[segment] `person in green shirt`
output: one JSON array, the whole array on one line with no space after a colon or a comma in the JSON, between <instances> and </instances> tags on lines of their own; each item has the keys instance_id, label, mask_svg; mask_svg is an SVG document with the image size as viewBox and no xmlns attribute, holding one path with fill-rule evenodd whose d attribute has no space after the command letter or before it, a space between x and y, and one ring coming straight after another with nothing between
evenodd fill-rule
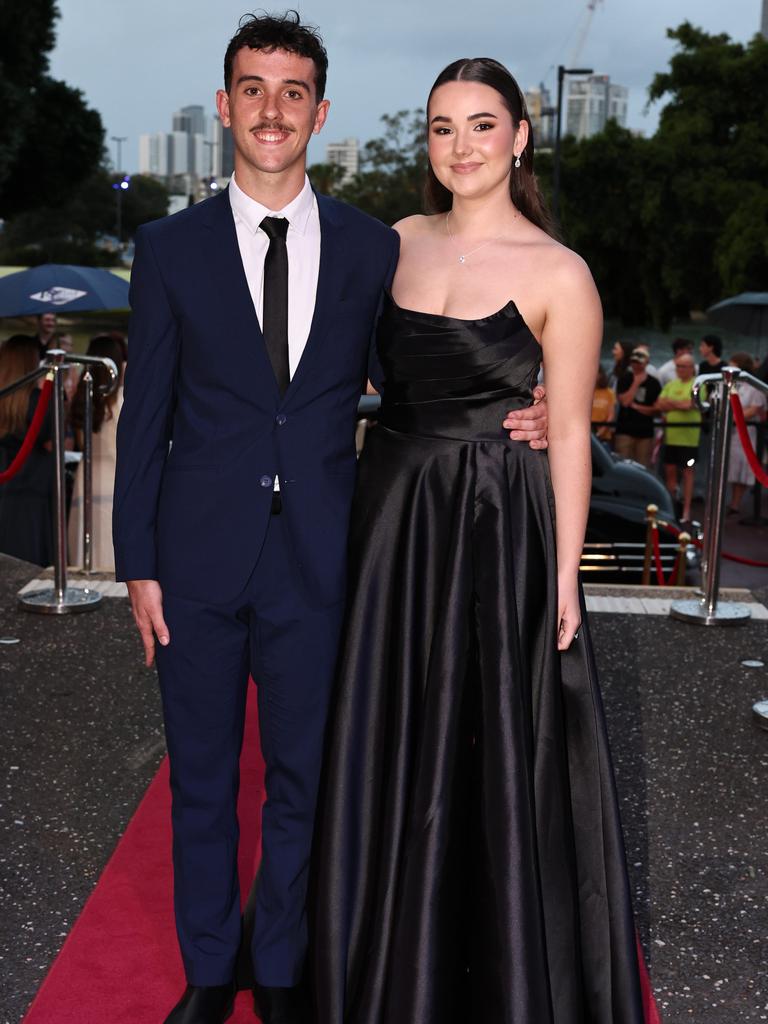
<instances>
[{"instance_id":1,"label":"person in green shirt","mask_svg":"<svg viewBox=\"0 0 768 1024\"><path fill-rule=\"evenodd\" d=\"M701 431L701 414L693 398L692 391L697 368L691 354L682 352L675 359L676 378L664 385L656 404L656 409L663 414L667 425L665 433L665 448L663 460L666 486L675 500L682 475L682 521L688 524L691 520L691 504L693 495L695 467Z\"/></svg>"}]
</instances>

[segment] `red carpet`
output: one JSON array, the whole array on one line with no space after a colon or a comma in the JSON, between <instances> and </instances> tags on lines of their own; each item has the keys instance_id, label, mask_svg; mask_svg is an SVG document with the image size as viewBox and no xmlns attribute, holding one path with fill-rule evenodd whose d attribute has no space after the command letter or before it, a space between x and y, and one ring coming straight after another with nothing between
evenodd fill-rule
<instances>
[{"instance_id":1,"label":"red carpet","mask_svg":"<svg viewBox=\"0 0 768 1024\"><path fill-rule=\"evenodd\" d=\"M637 947L641 989L645 1022L645 1024L662 1024L661 1019L652 991L650 979L645 960L644 954L638 936L637 943Z\"/></svg>"},{"instance_id":2,"label":"red carpet","mask_svg":"<svg viewBox=\"0 0 768 1024\"><path fill-rule=\"evenodd\" d=\"M175 933L172 894L170 799L167 758L150 786L28 1012L23 1024L159 1024L183 991L185 981ZM242 893L249 893L260 849L260 807L263 796L263 767L259 750L255 690L251 685L241 766L240 818L241 834L239 867ZM660 1024L642 954L638 945L646 1024ZM252 1024L256 1021L249 992L241 992L230 1024Z\"/></svg>"},{"instance_id":3,"label":"red carpet","mask_svg":"<svg viewBox=\"0 0 768 1024\"><path fill-rule=\"evenodd\" d=\"M23 1021L29 1024L159 1024L184 990L185 980L176 939L172 901L170 801L167 759L161 766ZM248 895L260 848L260 806L263 794L263 771L258 742L255 690L251 685L241 769L240 816L241 827L240 876L243 894ZM249 992L240 993L231 1024L255 1024Z\"/></svg>"}]
</instances>

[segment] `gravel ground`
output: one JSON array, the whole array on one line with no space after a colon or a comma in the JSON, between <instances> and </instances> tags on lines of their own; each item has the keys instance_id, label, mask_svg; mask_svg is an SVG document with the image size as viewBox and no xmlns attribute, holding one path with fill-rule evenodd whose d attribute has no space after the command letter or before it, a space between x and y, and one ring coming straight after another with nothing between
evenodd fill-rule
<instances>
[{"instance_id":1,"label":"gravel ground","mask_svg":"<svg viewBox=\"0 0 768 1024\"><path fill-rule=\"evenodd\" d=\"M701 629L661 617L602 614L590 618L609 722L639 926L665 1024L694 1020L699 1024L745 1024L768 1020L765 939L768 934L768 843L765 836L765 770L768 765L768 733L753 725L751 703L768 695L767 669L743 667L744 659L768 661L768 632L765 621L731 629ZM0 644L0 708L3 790L0 800L0 1022L17 1024L91 890L164 753L155 673L144 669L126 600L107 598L96 612L58 618L20 612L15 604L16 589L35 575L32 568L0 555L0 638L18 638L19 644ZM755 596L768 600L768 587Z\"/></svg>"}]
</instances>

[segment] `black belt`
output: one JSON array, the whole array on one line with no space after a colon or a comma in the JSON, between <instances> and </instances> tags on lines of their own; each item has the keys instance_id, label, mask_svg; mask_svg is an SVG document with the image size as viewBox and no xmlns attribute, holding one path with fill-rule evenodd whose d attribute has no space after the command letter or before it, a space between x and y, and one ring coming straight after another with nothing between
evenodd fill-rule
<instances>
[{"instance_id":1,"label":"black belt","mask_svg":"<svg viewBox=\"0 0 768 1024\"><path fill-rule=\"evenodd\" d=\"M280 514L282 510L282 499L279 491L273 491L271 506L271 514L274 515Z\"/></svg>"}]
</instances>

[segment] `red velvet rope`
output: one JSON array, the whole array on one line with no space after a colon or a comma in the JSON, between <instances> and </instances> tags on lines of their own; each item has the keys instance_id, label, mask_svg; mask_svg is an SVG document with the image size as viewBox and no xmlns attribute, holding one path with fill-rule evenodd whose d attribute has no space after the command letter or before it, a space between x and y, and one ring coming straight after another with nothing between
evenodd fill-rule
<instances>
[{"instance_id":1,"label":"red velvet rope","mask_svg":"<svg viewBox=\"0 0 768 1024\"><path fill-rule=\"evenodd\" d=\"M46 378L42 387L34 415L21 446L9 467L0 473L0 484L7 482L13 478L21 469L29 456L36 442L44 421L52 393L53 383L51 379Z\"/></svg>"},{"instance_id":2,"label":"red velvet rope","mask_svg":"<svg viewBox=\"0 0 768 1024\"><path fill-rule=\"evenodd\" d=\"M652 528L652 540L657 584L662 587L672 585L676 577L679 568L680 560L683 555L679 550L669 578L665 580L661 556L658 526L654 524Z\"/></svg>"},{"instance_id":3,"label":"red velvet rope","mask_svg":"<svg viewBox=\"0 0 768 1024\"><path fill-rule=\"evenodd\" d=\"M758 459L748 432L740 396L735 390L730 393L730 402L739 438L751 469L755 476L764 487L768 487L768 476Z\"/></svg>"},{"instance_id":4,"label":"red velvet rope","mask_svg":"<svg viewBox=\"0 0 768 1024\"><path fill-rule=\"evenodd\" d=\"M768 562L755 560L742 556L726 552L721 552L721 557L727 560L760 568L768 568ZM672 524L664 522L662 522L663 528L677 537L683 532ZM690 543L699 548L703 548L702 540L692 537Z\"/></svg>"}]
</instances>

